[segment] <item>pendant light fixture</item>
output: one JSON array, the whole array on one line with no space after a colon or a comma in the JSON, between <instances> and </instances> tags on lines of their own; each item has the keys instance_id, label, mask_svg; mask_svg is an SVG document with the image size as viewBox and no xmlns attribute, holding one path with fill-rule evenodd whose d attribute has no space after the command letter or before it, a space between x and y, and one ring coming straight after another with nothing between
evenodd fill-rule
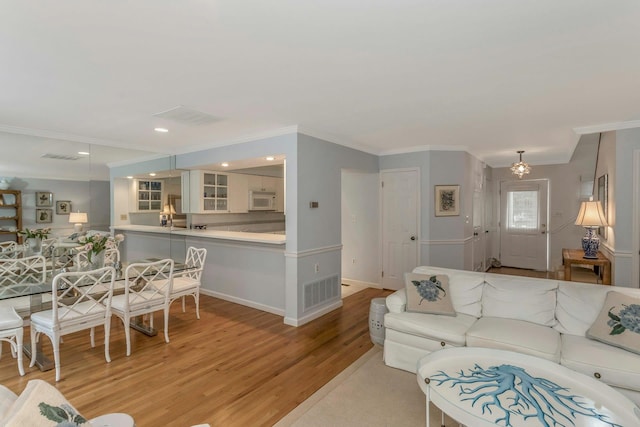
<instances>
[{"instance_id":1,"label":"pendant light fixture","mask_svg":"<svg viewBox=\"0 0 640 427\"><path fill-rule=\"evenodd\" d=\"M531 169L528 163L524 162L522 159L522 155L525 151L521 150L516 152L519 154L519 162L513 163L511 169L511 170L513 174L518 176L520 180L525 174L529 174L531 170Z\"/></svg>"}]
</instances>

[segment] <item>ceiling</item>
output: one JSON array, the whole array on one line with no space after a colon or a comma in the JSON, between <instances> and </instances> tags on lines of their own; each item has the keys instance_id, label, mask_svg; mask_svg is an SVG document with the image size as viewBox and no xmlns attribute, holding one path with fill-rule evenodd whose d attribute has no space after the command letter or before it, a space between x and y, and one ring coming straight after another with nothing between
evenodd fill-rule
<instances>
[{"instance_id":1,"label":"ceiling","mask_svg":"<svg viewBox=\"0 0 640 427\"><path fill-rule=\"evenodd\" d=\"M421 1L252 1L152 0L97 2L69 0L63 2L28 0L4 3L0 17L0 86L0 131L14 135L26 135L159 153L174 154L295 130L376 154L385 154L430 149L466 150L496 168L517 161L516 150L525 150L524 159L533 164L567 163L581 134L640 126L640 24L640 2L633 0L497 1L493 0ZM181 106L212 116L212 122L194 125L153 115ZM157 126L169 129L167 134L152 131Z\"/></svg>"}]
</instances>

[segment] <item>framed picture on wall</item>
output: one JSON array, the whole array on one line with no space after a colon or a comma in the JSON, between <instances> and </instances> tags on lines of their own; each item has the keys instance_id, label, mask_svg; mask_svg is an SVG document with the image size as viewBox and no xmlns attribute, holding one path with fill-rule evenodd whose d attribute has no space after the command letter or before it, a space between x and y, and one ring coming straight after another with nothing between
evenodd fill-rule
<instances>
[{"instance_id":1,"label":"framed picture on wall","mask_svg":"<svg viewBox=\"0 0 640 427\"><path fill-rule=\"evenodd\" d=\"M51 209L36 209L36 223L52 223L53 221L53 210Z\"/></svg>"},{"instance_id":2,"label":"framed picture on wall","mask_svg":"<svg viewBox=\"0 0 640 427\"><path fill-rule=\"evenodd\" d=\"M597 199L601 202L605 218L608 224L608 175L604 174L598 178L597 193ZM607 238L607 227L598 227L598 234L606 240Z\"/></svg>"},{"instance_id":3,"label":"framed picture on wall","mask_svg":"<svg viewBox=\"0 0 640 427\"><path fill-rule=\"evenodd\" d=\"M460 213L460 201L459 197L460 185L435 185L435 216L458 216Z\"/></svg>"},{"instance_id":4,"label":"framed picture on wall","mask_svg":"<svg viewBox=\"0 0 640 427\"><path fill-rule=\"evenodd\" d=\"M37 192L35 193L36 201L36 207L52 207L53 205L53 193L49 192Z\"/></svg>"},{"instance_id":5,"label":"framed picture on wall","mask_svg":"<svg viewBox=\"0 0 640 427\"><path fill-rule=\"evenodd\" d=\"M70 214L71 210L71 201L56 201L56 214L61 215L66 215Z\"/></svg>"}]
</instances>

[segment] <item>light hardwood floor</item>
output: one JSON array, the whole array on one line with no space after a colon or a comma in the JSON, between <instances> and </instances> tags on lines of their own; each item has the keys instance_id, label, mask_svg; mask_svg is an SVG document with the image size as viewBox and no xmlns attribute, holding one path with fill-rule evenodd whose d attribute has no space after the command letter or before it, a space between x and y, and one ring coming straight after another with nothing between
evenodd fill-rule
<instances>
[{"instance_id":1,"label":"light hardwood floor","mask_svg":"<svg viewBox=\"0 0 640 427\"><path fill-rule=\"evenodd\" d=\"M104 361L103 330L96 330L96 348L90 348L88 331L67 335L61 347L62 380L56 384L54 371L42 372L25 364L27 374L23 377L18 376L16 364L5 342L0 363L0 382L18 394L24 389L28 380L39 378L55 385L82 414L89 418L110 412L124 412L133 416L137 427L188 426L205 422L215 426L271 426L371 348L368 327L368 317L371 299L388 295L391 291L367 288L342 300L345 306L299 328L284 325L281 317L207 296L201 296L201 320L196 319L192 300L188 301L186 314L181 312L181 303L172 304L169 331L171 343L165 344L161 334L151 338L132 330L132 356L126 357L123 325L116 317L112 319L111 364ZM47 337L42 337L45 353L52 357L51 345ZM155 325L162 325L161 314L156 312ZM25 327L25 340L29 339L29 330Z\"/></svg>"}]
</instances>

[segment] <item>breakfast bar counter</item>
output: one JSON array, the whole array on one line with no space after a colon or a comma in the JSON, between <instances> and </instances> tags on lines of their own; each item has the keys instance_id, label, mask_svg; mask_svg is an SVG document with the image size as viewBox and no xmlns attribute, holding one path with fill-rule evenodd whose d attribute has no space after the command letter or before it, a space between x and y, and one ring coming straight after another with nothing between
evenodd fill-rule
<instances>
[{"instance_id":1,"label":"breakfast bar counter","mask_svg":"<svg viewBox=\"0 0 640 427\"><path fill-rule=\"evenodd\" d=\"M130 225L111 226L114 233L124 234L125 238L120 247L122 261L149 258L171 258L177 261L184 260L188 246L208 249L202 279L201 293L237 303L279 315L284 316L285 300L285 259L286 235L277 234L177 228L154 226Z\"/></svg>"}]
</instances>

